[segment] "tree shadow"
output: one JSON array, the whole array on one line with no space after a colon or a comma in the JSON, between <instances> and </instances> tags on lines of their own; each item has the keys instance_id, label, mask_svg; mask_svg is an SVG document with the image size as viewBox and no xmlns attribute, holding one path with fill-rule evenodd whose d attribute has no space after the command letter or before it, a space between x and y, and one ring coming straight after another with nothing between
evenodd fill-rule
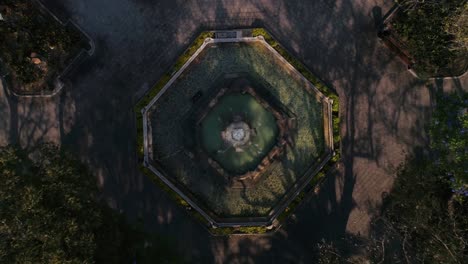
<instances>
[{"instance_id":1,"label":"tree shadow","mask_svg":"<svg viewBox=\"0 0 468 264\"><path fill-rule=\"evenodd\" d=\"M28 138L26 145L34 145L38 135L48 139L48 126L56 126L61 143L77 152L95 173L102 189L102 198L133 221L142 219L146 228L175 238L181 251L194 263L310 263L316 261L315 244L323 240L337 240L343 237L365 236L368 228L368 218L364 204L379 205L381 193L390 189L393 176L391 168L400 164L405 152L411 152L414 144L425 144L427 136L422 130L429 116L431 99L422 83L415 81L402 64L376 37L375 19L379 16L379 8L363 2L337 1L324 3L319 1L287 1L283 3L269 0L253 1L182 1L152 2L148 0L116 1L104 11L99 1L60 1L62 10L77 19L78 24L96 40L96 56L82 65L69 77L72 86L48 103L58 104L57 115L59 122L51 122L48 115L40 116L36 110L41 108L38 100L26 101L10 123L17 126L22 138ZM202 28L233 28L264 24L283 46L340 94L340 107L342 146L342 161L327 177L318 194L310 194L295 212L296 217L273 235L230 237L211 237L206 230L173 202L169 196L139 171L136 153L134 104L137 99L134 95L151 87L170 66ZM51 6L58 1L48 0L44 4ZM20 115L30 117L18 123ZM25 124L38 128L26 129ZM12 133L11 138L20 137ZM138 13L130 16L129 11Z\"/></svg>"},{"instance_id":2,"label":"tree shadow","mask_svg":"<svg viewBox=\"0 0 468 264\"><path fill-rule=\"evenodd\" d=\"M312 261L316 256L310 252L314 245L323 239L336 240L345 237L366 236L369 222L364 214L366 203L377 205L381 201L380 193L391 186L394 169L401 161L405 151L410 152L415 144L425 144L427 137L423 131L429 117L430 103L426 98L421 99L420 95L427 96L427 90L423 86L422 82L416 81L406 72L403 65L376 38L376 22L372 27L373 19L360 10L355 10L351 2L342 1L343 21L352 16L354 23L346 24L331 20L329 13L320 14L321 3L300 3L291 1L282 6L283 10L287 15L280 14L277 19L266 20L265 24L277 39L294 55L299 58L328 84L336 89L340 96L343 138L342 161L337 169L328 176L318 195L309 197L297 211L294 224L288 225L271 237L268 250L258 256L257 261L278 252L288 260L287 256L295 255L294 261L298 263ZM379 7L373 7L374 20L378 18ZM340 17L340 10L334 10L333 18ZM417 122L403 124L408 118ZM338 23L337 27L333 28L332 23ZM315 58L314 62L306 58ZM350 248L350 254L356 249ZM308 48L308 43L315 48ZM281 262L277 255L275 260ZM404 83L400 87L397 82ZM307 24L307 18L312 21Z\"/></svg>"},{"instance_id":3,"label":"tree shadow","mask_svg":"<svg viewBox=\"0 0 468 264\"><path fill-rule=\"evenodd\" d=\"M0 78L0 116L5 117L1 119L0 124L0 128L4 135L0 135L0 145L7 144L18 144L18 115L17 102L16 98L12 95L10 91L6 86L6 82L3 81L3 78Z\"/></svg>"}]
</instances>

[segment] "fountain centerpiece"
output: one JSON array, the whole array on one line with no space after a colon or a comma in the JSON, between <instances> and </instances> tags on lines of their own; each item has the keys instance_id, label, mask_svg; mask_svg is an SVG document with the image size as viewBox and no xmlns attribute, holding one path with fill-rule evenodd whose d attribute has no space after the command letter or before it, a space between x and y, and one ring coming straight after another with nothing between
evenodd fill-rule
<instances>
[{"instance_id":1,"label":"fountain centerpiece","mask_svg":"<svg viewBox=\"0 0 468 264\"><path fill-rule=\"evenodd\" d=\"M235 116L234 121L227 126L221 133L221 136L225 144L229 147L233 147L236 151L236 152L240 152L244 151L243 147L252 144L250 140L254 133L248 124L242 120L241 116Z\"/></svg>"}]
</instances>

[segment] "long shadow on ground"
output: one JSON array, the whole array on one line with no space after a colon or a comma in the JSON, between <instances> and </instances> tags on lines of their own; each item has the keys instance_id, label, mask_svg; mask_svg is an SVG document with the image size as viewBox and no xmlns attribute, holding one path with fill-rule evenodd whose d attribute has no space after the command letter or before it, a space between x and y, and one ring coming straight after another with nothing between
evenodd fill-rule
<instances>
[{"instance_id":1,"label":"long shadow on ground","mask_svg":"<svg viewBox=\"0 0 468 264\"><path fill-rule=\"evenodd\" d=\"M96 54L70 76L70 84L60 97L60 131L62 143L76 151L95 172L102 190L103 199L135 221L142 219L148 229L173 237L181 251L193 263L310 263L316 260L314 245L323 239L332 241L345 236L365 236L369 218L366 203L379 204L381 192L389 189L393 180L393 170L414 145L426 143L424 129L430 108L430 98L422 83L414 80L405 70L404 66L378 41L371 9L359 2L337 1L324 3L320 1L192 1L165 1L133 0L100 1L45 0L46 4L72 16L96 43ZM296 218L272 236L212 237L183 210L175 206L168 196L137 170L133 107L140 94L154 84L196 35L199 29L205 27L233 28L253 25L265 25L281 43L340 95L343 145L341 164L327 179L317 196L313 196L296 211Z\"/></svg>"}]
</instances>

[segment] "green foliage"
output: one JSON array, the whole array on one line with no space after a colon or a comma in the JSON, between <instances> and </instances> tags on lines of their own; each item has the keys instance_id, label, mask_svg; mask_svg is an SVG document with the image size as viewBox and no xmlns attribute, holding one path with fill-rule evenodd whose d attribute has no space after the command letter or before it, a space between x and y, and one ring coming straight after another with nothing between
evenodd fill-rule
<instances>
[{"instance_id":1,"label":"green foliage","mask_svg":"<svg viewBox=\"0 0 468 264\"><path fill-rule=\"evenodd\" d=\"M146 235L141 229L128 225L122 216L97 202L97 189L95 179L80 162L68 153L50 145L44 145L32 154L13 146L0 148L0 222L0 263L130 263L134 258L140 263L153 263L147 260L149 253L158 255L157 260L172 260L176 254L167 248L171 243L151 243L156 237Z\"/></svg>"},{"instance_id":2,"label":"green foliage","mask_svg":"<svg viewBox=\"0 0 468 264\"><path fill-rule=\"evenodd\" d=\"M433 114L432 122L430 127L431 145L429 157L415 158L410 159L400 169L392 191L384 200L381 216L375 219L372 224L373 230L368 248L369 256L372 260L387 263L396 263L404 261L408 263L461 263L468 258L468 206L466 196L468 196L466 162L468 158L466 153L468 125L468 93L446 95L442 94L437 94L437 107Z\"/></svg>"},{"instance_id":3,"label":"green foliage","mask_svg":"<svg viewBox=\"0 0 468 264\"><path fill-rule=\"evenodd\" d=\"M213 32L208 31L204 31L199 35L185 51L177 60L174 66L173 67L173 72L177 72L190 58L203 44L206 39L214 37L214 36Z\"/></svg>"},{"instance_id":4,"label":"green foliage","mask_svg":"<svg viewBox=\"0 0 468 264\"><path fill-rule=\"evenodd\" d=\"M460 75L464 71L467 55L467 47L459 44L465 42L468 37L466 29L461 26L457 27L451 27L456 23L463 23L463 17L467 17L466 0L424 1L405 0L399 2L402 6L403 12L400 12L397 17L392 23L392 25L398 35L416 61L416 67L420 70L427 72L431 75L449 75L454 71L458 72L454 75ZM451 69L453 61L457 61L461 58L461 65L456 65L456 69Z\"/></svg>"},{"instance_id":5,"label":"green foliage","mask_svg":"<svg viewBox=\"0 0 468 264\"><path fill-rule=\"evenodd\" d=\"M95 202L96 186L85 169L67 154L62 154L52 147L43 147L34 161L28 158L27 153L10 147L0 150L0 175L2 183L0 187L0 200L2 201L0 209L0 233L2 237L0 247L0 258L2 263L34 263L38 262L49 263L91 263L95 254L96 244L94 231L101 225L102 220L98 207Z\"/></svg>"},{"instance_id":6,"label":"green foliage","mask_svg":"<svg viewBox=\"0 0 468 264\"><path fill-rule=\"evenodd\" d=\"M468 155L466 148L468 145L468 93L461 93L463 94L437 95L437 107L434 112L430 129L431 141L431 148L436 158L436 162L440 168L446 172L446 180L449 181L453 191L459 200L468 197L468 171L467 167Z\"/></svg>"},{"instance_id":7,"label":"green foliage","mask_svg":"<svg viewBox=\"0 0 468 264\"><path fill-rule=\"evenodd\" d=\"M459 7L455 12L455 14L447 19L445 26L446 30L449 34L453 36L452 45L451 50L458 51L462 54L468 54L468 3L463 4L465 5Z\"/></svg>"},{"instance_id":8,"label":"green foliage","mask_svg":"<svg viewBox=\"0 0 468 264\"><path fill-rule=\"evenodd\" d=\"M332 123L333 129L333 140L335 149L339 149L341 137L340 136L340 119L338 118L334 118L332 119L333 125Z\"/></svg>"},{"instance_id":9,"label":"green foliage","mask_svg":"<svg viewBox=\"0 0 468 264\"><path fill-rule=\"evenodd\" d=\"M414 160L409 160L399 173L393 191L384 201L382 216L374 221L373 225L378 235L374 235L370 245L370 257L376 261L383 259L388 263L396 263L405 260L409 263L461 263L468 258L467 250L468 234L468 219L466 215L468 211L468 204L456 201L451 194L450 187L444 179L445 171L430 160Z\"/></svg>"},{"instance_id":10,"label":"green foliage","mask_svg":"<svg viewBox=\"0 0 468 264\"><path fill-rule=\"evenodd\" d=\"M210 232L215 235L222 236L227 236L235 234L263 234L268 232L269 231L266 227L262 226L257 226L259 227L253 226L248 226L246 227L228 227L214 228L210 229Z\"/></svg>"},{"instance_id":11,"label":"green foliage","mask_svg":"<svg viewBox=\"0 0 468 264\"><path fill-rule=\"evenodd\" d=\"M253 37L262 36L269 45L276 49L276 47L280 44L263 28L256 28L252 29L252 35Z\"/></svg>"},{"instance_id":12,"label":"green foliage","mask_svg":"<svg viewBox=\"0 0 468 264\"><path fill-rule=\"evenodd\" d=\"M262 226L258 226L258 227L253 226L251 227L240 227L237 229L237 233L248 234L262 234L268 232L268 230L266 227Z\"/></svg>"},{"instance_id":13,"label":"green foliage","mask_svg":"<svg viewBox=\"0 0 468 264\"><path fill-rule=\"evenodd\" d=\"M306 195L306 191L301 191L294 199L285 209L280 215L279 215L277 220L281 222L285 221L295 210L303 200L304 199Z\"/></svg>"},{"instance_id":14,"label":"green foliage","mask_svg":"<svg viewBox=\"0 0 468 264\"><path fill-rule=\"evenodd\" d=\"M178 194L169 187L158 177L149 169L142 164L140 166L140 170L154 182L162 189L167 193L168 193L171 198L178 204L183 207L186 207L190 205Z\"/></svg>"},{"instance_id":15,"label":"green foliage","mask_svg":"<svg viewBox=\"0 0 468 264\"><path fill-rule=\"evenodd\" d=\"M384 200L381 216L375 219L372 224L373 230L368 248L369 257L376 262L397 263L404 261L408 263L461 263L468 258L468 206L467 176L466 163L468 159L466 151L468 126L468 93L444 95L440 93L437 97L437 107L433 114L432 123L430 127L431 145L429 157L414 158L410 159L400 169L392 191Z\"/></svg>"},{"instance_id":16,"label":"green foliage","mask_svg":"<svg viewBox=\"0 0 468 264\"><path fill-rule=\"evenodd\" d=\"M75 52L82 47L82 41L80 33L68 27L62 25L52 17L39 8L34 1L22 0L4 0L1 7L4 20L0 22L0 57L5 67L10 73L10 79L15 87L34 90L42 89L47 79L58 74L59 70L63 69L68 58ZM31 60L31 53L36 53L41 60L47 64L43 66L34 65Z\"/></svg>"}]
</instances>

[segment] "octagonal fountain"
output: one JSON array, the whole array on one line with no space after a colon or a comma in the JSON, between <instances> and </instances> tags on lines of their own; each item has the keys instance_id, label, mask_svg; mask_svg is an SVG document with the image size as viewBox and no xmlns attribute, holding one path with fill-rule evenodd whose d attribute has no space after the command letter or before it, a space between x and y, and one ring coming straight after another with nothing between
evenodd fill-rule
<instances>
[{"instance_id":1,"label":"octagonal fountain","mask_svg":"<svg viewBox=\"0 0 468 264\"><path fill-rule=\"evenodd\" d=\"M171 78L146 107L142 109L145 161L144 165L199 213L213 226L269 226L294 198L304 188L331 157L333 152L333 144L331 120L331 101L280 55L261 37L244 37L236 39L205 39L202 45L179 71L173 74Z\"/></svg>"}]
</instances>

